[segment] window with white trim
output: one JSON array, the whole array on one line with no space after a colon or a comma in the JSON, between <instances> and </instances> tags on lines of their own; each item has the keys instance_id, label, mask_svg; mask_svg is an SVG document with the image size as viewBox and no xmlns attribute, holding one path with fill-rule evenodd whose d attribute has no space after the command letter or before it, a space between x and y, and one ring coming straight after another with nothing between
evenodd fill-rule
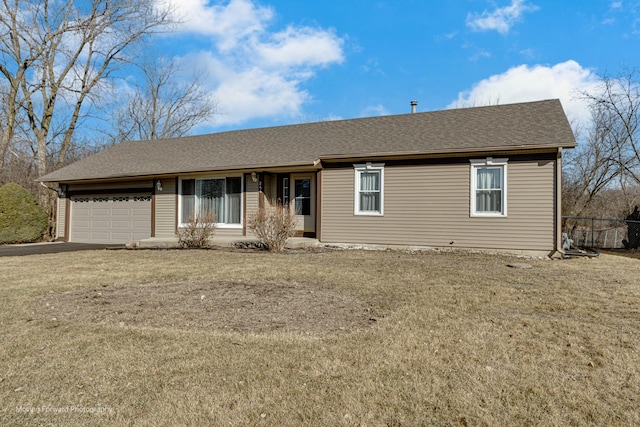
<instances>
[{"instance_id":1,"label":"window with white trim","mask_svg":"<svg viewBox=\"0 0 640 427\"><path fill-rule=\"evenodd\" d=\"M504 158L500 159L496 159L489 157L485 159L471 159L471 216L503 217L507 216L507 163L508 159Z\"/></svg>"},{"instance_id":2,"label":"window with white trim","mask_svg":"<svg viewBox=\"0 0 640 427\"><path fill-rule=\"evenodd\" d=\"M240 226L241 222L241 207L242 181L241 177L227 177L223 178L195 179L183 179L181 182L181 224L185 224L194 216L203 216L209 213L214 214L218 225Z\"/></svg>"},{"instance_id":3,"label":"window with white trim","mask_svg":"<svg viewBox=\"0 0 640 427\"><path fill-rule=\"evenodd\" d=\"M384 164L379 164L368 163L364 164L354 164L355 174L355 186L354 215L383 215L384 199Z\"/></svg>"}]
</instances>

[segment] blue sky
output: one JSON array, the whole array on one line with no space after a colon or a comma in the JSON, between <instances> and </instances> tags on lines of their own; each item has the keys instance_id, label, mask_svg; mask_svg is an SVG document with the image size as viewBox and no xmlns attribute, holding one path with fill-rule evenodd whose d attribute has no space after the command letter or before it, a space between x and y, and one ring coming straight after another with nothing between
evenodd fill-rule
<instances>
[{"instance_id":1,"label":"blue sky","mask_svg":"<svg viewBox=\"0 0 640 427\"><path fill-rule=\"evenodd\" d=\"M538 0L349 0L298 1L275 0L157 0L174 5L182 21L175 31L158 40L157 49L167 55L180 57L191 68L203 69L207 75L206 83L220 110L213 122L194 130L199 133L325 120L408 113L410 100L418 100L418 112L469 106L560 98L571 121L579 123L589 119L585 104L578 96L579 91L595 90L599 73L619 73L623 67L637 67L640 42L640 1L583 0L579 1Z\"/></svg>"}]
</instances>

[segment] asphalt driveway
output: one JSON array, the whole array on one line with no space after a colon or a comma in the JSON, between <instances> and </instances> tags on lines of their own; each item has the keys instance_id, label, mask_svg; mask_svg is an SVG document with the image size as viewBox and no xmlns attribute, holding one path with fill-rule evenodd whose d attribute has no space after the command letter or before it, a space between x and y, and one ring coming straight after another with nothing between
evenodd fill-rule
<instances>
[{"instance_id":1,"label":"asphalt driveway","mask_svg":"<svg viewBox=\"0 0 640 427\"><path fill-rule=\"evenodd\" d=\"M0 246L0 257L7 256L21 256L39 254L47 254L67 252L102 249L113 248L124 248L124 245L110 244L95 244L79 243L57 242L49 242L47 243L21 244L17 245L4 245Z\"/></svg>"}]
</instances>

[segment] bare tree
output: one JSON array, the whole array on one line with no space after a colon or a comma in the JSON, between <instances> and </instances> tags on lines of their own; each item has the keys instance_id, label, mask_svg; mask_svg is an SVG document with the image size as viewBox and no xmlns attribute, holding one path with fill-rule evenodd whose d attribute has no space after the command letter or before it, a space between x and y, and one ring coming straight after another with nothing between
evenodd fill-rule
<instances>
[{"instance_id":1,"label":"bare tree","mask_svg":"<svg viewBox=\"0 0 640 427\"><path fill-rule=\"evenodd\" d=\"M591 105L591 121L588 129L584 132L585 136L579 147L571 151L567 151L564 157L563 190L563 214L581 216L587 211L601 192L615 183L620 176L621 172L616 159L617 151L616 145L612 143L609 122L605 117L606 113L598 103ZM575 133L580 133L578 128Z\"/></svg>"},{"instance_id":2,"label":"bare tree","mask_svg":"<svg viewBox=\"0 0 640 427\"><path fill-rule=\"evenodd\" d=\"M0 74L6 81L6 86L3 91L2 96L3 106L2 110L3 116L0 140L0 167L5 168L6 155L15 133L16 119L21 103L20 89L22 81L26 78L27 72L37 58L41 57L44 45L23 46L23 36L29 33L32 28L30 24L26 21L25 17L34 15L32 2L21 3L17 0L12 1L2 0L0 7ZM57 35L51 34L51 38Z\"/></svg>"},{"instance_id":3,"label":"bare tree","mask_svg":"<svg viewBox=\"0 0 640 427\"><path fill-rule=\"evenodd\" d=\"M600 111L599 119L602 128L606 128L607 136L607 143L612 151L611 160L617 163L621 173L640 185L640 83L638 70L632 69L617 77L602 76L601 80L600 89L596 94L585 94L586 98L590 101L592 106Z\"/></svg>"},{"instance_id":4,"label":"bare tree","mask_svg":"<svg viewBox=\"0 0 640 427\"><path fill-rule=\"evenodd\" d=\"M4 158L15 132L15 116L20 109L26 116L34 147L37 174L42 175L49 170L49 160L53 168L62 164L79 122L93 108L97 107L101 91L124 65L129 64L136 47L152 33L166 29L170 22L170 10L158 8L158 3L152 0L91 0L62 2L54 0L3 0L0 4L0 52L2 65L0 72L5 78L9 87L6 103L7 122L0 141L0 157Z\"/></svg>"},{"instance_id":5,"label":"bare tree","mask_svg":"<svg viewBox=\"0 0 640 427\"><path fill-rule=\"evenodd\" d=\"M624 206L623 211L631 211L636 201L640 179L640 84L636 70L628 70L617 78L606 75L601 77L598 89L591 93L583 93L583 98L589 101L592 118L586 136L579 147L566 157L563 187L563 212L567 215L593 215L593 209L603 212L608 205L611 209L607 216L621 215L619 207ZM610 197L625 198L622 202L612 202Z\"/></svg>"},{"instance_id":6,"label":"bare tree","mask_svg":"<svg viewBox=\"0 0 640 427\"><path fill-rule=\"evenodd\" d=\"M148 60L139 64L141 80L136 83L128 100L117 112L117 129L111 138L116 142L127 140L151 140L183 136L187 134L195 127L210 120L216 112L216 103L204 86L204 74L196 70L191 75L183 77L183 68L178 59L169 60L152 56Z\"/></svg>"},{"instance_id":7,"label":"bare tree","mask_svg":"<svg viewBox=\"0 0 640 427\"><path fill-rule=\"evenodd\" d=\"M95 110L101 108L100 96L123 68L129 66L136 56L136 52L151 34L168 29L171 23L171 11L156 0L0 0L0 75L4 82L2 113L4 117L0 145L0 166L5 167L8 153L19 147L22 154L20 161L12 164L23 164L26 158L32 159L26 175L40 176L62 165L73 142L79 124ZM54 193L39 188L40 201L50 214L51 232L54 226Z\"/></svg>"}]
</instances>

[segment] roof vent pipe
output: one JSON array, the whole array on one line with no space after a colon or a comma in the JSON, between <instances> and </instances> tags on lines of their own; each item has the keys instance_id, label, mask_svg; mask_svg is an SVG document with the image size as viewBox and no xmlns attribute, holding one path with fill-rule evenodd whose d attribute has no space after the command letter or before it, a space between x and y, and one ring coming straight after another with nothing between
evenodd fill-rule
<instances>
[{"instance_id":1,"label":"roof vent pipe","mask_svg":"<svg viewBox=\"0 0 640 427\"><path fill-rule=\"evenodd\" d=\"M416 109L418 102L419 101L413 100L411 102L410 100L411 109L411 113L416 113Z\"/></svg>"}]
</instances>

